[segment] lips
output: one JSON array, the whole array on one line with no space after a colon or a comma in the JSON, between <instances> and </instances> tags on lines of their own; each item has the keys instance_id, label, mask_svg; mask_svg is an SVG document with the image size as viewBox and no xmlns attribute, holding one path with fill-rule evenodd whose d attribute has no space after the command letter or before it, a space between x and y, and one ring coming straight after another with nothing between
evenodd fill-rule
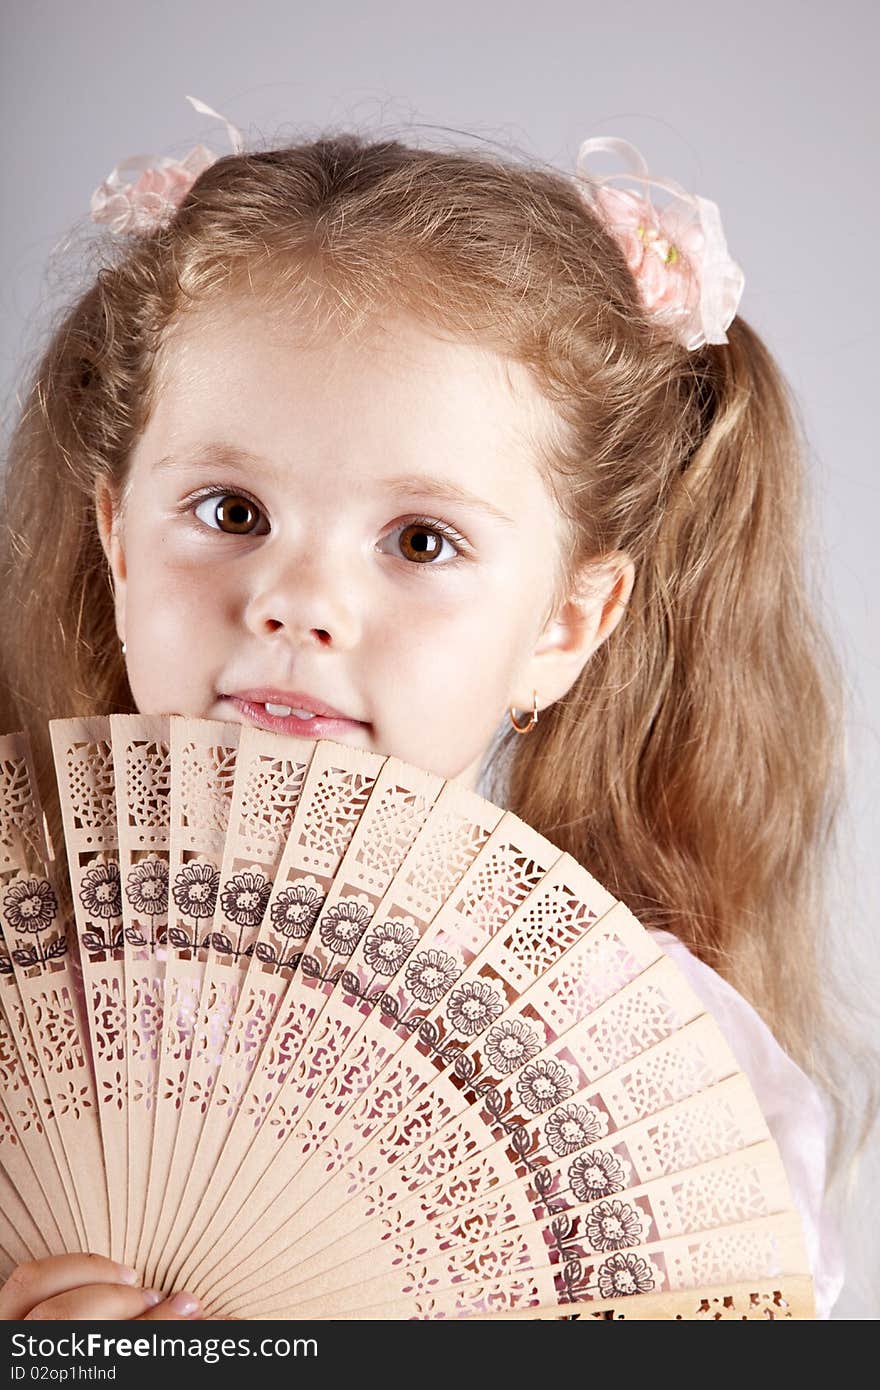
<instances>
[{"instance_id":1,"label":"lips","mask_svg":"<svg viewBox=\"0 0 880 1390\"><path fill-rule=\"evenodd\" d=\"M252 705L272 705L307 711L316 716L359 724L364 722L353 718L346 713L305 692L291 692L269 687L259 687L234 692L224 697Z\"/></svg>"},{"instance_id":2,"label":"lips","mask_svg":"<svg viewBox=\"0 0 880 1390\"><path fill-rule=\"evenodd\" d=\"M268 687L260 687L221 696L237 709L244 720L270 732L301 738L316 739L339 739L346 735L362 735L369 726L366 722L353 719L327 703L305 692L291 692ZM292 712L288 714L274 713L267 709L267 704L292 710L309 711L312 717L300 717Z\"/></svg>"}]
</instances>

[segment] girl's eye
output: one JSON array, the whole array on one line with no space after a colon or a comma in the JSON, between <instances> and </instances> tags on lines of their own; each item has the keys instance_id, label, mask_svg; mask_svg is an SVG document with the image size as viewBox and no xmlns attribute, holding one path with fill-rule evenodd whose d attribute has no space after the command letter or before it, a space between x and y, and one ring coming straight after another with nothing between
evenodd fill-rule
<instances>
[{"instance_id":1,"label":"girl's eye","mask_svg":"<svg viewBox=\"0 0 880 1390\"><path fill-rule=\"evenodd\" d=\"M267 534L268 522L261 507L247 494L215 488L201 495L192 508L195 516L204 524L227 535L249 536ZM419 518L395 529L391 534L396 540L398 550L404 559L415 564L424 565L439 562L445 565L459 558L466 553L468 544L456 531L442 523Z\"/></svg>"},{"instance_id":2,"label":"girl's eye","mask_svg":"<svg viewBox=\"0 0 880 1390\"><path fill-rule=\"evenodd\" d=\"M219 529L227 534L242 535L255 534L258 518L262 516L261 509L249 497L235 493L214 493L204 496L194 509L194 514L213 529Z\"/></svg>"},{"instance_id":3,"label":"girl's eye","mask_svg":"<svg viewBox=\"0 0 880 1390\"><path fill-rule=\"evenodd\" d=\"M400 552L406 560L419 564L429 564L439 559L448 562L461 555L464 542L456 533L436 523L419 521L408 523L391 534L397 537L397 544ZM444 547L449 548L444 553Z\"/></svg>"}]
</instances>

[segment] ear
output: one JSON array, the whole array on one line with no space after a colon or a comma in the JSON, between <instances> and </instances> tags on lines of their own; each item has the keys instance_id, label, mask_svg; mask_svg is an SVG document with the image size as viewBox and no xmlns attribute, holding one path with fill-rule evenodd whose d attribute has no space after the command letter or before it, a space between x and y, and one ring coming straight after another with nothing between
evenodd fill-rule
<instances>
[{"instance_id":1,"label":"ear","mask_svg":"<svg viewBox=\"0 0 880 1390\"><path fill-rule=\"evenodd\" d=\"M105 478L98 478L95 485L94 499L98 531L110 571L114 596L117 632L121 642L125 642L126 563L122 537L122 509L112 487Z\"/></svg>"},{"instance_id":2,"label":"ear","mask_svg":"<svg viewBox=\"0 0 880 1390\"><path fill-rule=\"evenodd\" d=\"M533 706L533 692L537 693L537 709L547 708L570 690L593 653L612 634L623 614L634 584L635 566L627 553L617 551L585 566L574 590L555 606L537 640L531 657L511 702L516 709L529 713Z\"/></svg>"}]
</instances>

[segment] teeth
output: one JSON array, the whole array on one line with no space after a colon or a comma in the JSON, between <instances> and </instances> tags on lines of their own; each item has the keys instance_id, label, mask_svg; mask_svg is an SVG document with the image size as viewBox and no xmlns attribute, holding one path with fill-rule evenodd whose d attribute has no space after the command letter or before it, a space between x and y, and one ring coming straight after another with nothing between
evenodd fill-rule
<instances>
[{"instance_id":1,"label":"teeth","mask_svg":"<svg viewBox=\"0 0 880 1390\"><path fill-rule=\"evenodd\" d=\"M289 717L292 713L297 719L308 720L315 718L314 713L303 709L298 709L282 705L277 705L266 702L265 705L267 712L277 717Z\"/></svg>"}]
</instances>

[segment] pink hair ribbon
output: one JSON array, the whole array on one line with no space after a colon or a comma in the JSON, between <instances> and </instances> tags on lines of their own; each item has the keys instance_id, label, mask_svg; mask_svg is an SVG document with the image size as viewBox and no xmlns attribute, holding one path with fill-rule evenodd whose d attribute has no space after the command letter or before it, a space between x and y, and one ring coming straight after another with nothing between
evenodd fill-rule
<instances>
[{"instance_id":1,"label":"pink hair ribbon","mask_svg":"<svg viewBox=\"0 0 880 1390\"><path fill-rule=\"evenodd\" d=\"M130 156L118 164L92 195L90 206L91 220L108 225L111 232L118 234L148 232L164 224L180 205L194 182L219 157L202 145L197 145L180 161L166 157L151 155ZM240 153L244 144L241 132L223 116L196 98L186 97L196 111L224 122L233 152Z\"/></svg>"},{"instance_id":2,"label":"pink hair ribbon","mask_svg":"<svg viewBox=\"0 0 880 1390\"><path fill-rule=\"evenodd\" d=\"M620 245L638 285L644 306L657 320L669 326L686 350L695 350L706 343L727 344L726 331L737 312L744 286L744 273L729 255L717 204L689 192L670 179L650 177L645 160L635 147L623 139L597 137L584 141L578 154L576 184ZM597 153L614 154L628 166L628 171L598 175L587 171L588 160ZM659 210L651 203L651 187L670 193L673 200ZM607 186L622 179L644 187L645 194Z\"/></svg>"}]
</instances>

